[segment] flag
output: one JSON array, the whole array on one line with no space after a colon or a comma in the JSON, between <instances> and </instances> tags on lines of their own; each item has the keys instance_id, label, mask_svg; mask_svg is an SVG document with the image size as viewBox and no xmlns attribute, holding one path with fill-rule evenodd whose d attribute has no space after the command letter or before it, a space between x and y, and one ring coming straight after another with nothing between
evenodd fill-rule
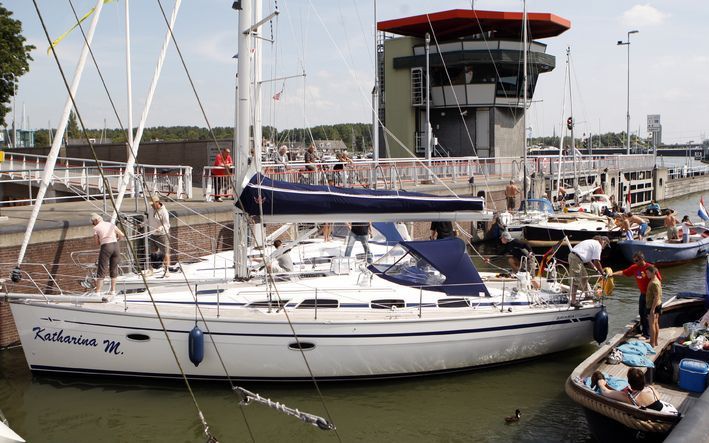
<instances>
[{"instance_id":1,"label":"flag","mask_svg":"<svg viewBox=\"0 0 709 443\"><path fill-rule=\"evenodd\" d=\"M280 91L275 94L274 93L273 100L275 101L279 101L282 93L284 91Z\"/></svg>"},{"instance_id":2,"label":"flag","mask_svg":"<svg viewBox=\"0 0 709 443\"><path fill-rule=\"evenodd\" d=\"M75 24L68 30L61 35L51 43L47 50L47 55L51 54L51 49L56 46L75 29L84 21L94 13L95 8L91 8L86 14L79 19L79 21ZM103 0L104 5L112 2L115 0Z\"/></svg>"},{"instance_id":3,"label":"flag","mask_svg":"<svg viewBox=\"0 0 709 443\"><path fill-rule=\"evenodd\" d=\"M628 185L628 191L625 202L624 207L625 212L629 212L631 208L631 196L630 185Z\"/></svg>"},{"instance_id":4,"label":"flag","mask_svg":"<svg viewBox=\"0 0 709 443\"><path fill-rule=\"evenodd\" d=\"M699 206L699 210L698 210L697 214L702 220L706 222L709 221L709 214L706 209L704 205L703 196L700 199Z\"/></svg>"}]
</instances>

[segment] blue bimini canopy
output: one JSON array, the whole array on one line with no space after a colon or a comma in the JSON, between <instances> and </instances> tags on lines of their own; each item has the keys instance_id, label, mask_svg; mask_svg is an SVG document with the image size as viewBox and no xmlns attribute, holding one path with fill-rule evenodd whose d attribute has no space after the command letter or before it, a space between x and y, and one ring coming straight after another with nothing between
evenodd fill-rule
<instances>
[{"instance_id":1,"label":"blue bimini canopy","mask_svg":"<svg viewBox=\"0 0 709 443\"><path fill-rule=\"evenodd\" d=\"M440 196L402 191L341 188L332 186L297 184L273 180L260 174L255 174L241 193L237 206L243 208L249 215L261 217L263 222L290 222L294 221L311 222L386 221L415 221L419 220L434 221L486 220L492 218L489 213L484 212L484 199L475 197Z\"/></svg>"},{"instance_id":2,"label":"blue bimini canopy","mask_svg":"<svg viewBox=\"0 0 709 443\"><path fill-rule=\"evenodd\" d=\"M378 231L384 238L384 242L380 242L388 246L393 246L400 242L405 241L400 232L399 232L395 223L380 222L372 223L372 227Z\"/></svg>"},{"instance_id":3,"label":"blue bimini canopy","mask_svg":"<svg viewBox=\"0 0 709 443\"><path fill-rule=\"evenodd\" d=\"M385 269L373 265L374 271L379 273L385 279L410 286L422 286L430 290L444 291L447 295L490 296L488 291L472 261L466 251L464 242L457 238L448 238L440 240L420 241L408 241L400 242L401 246L414 257L427 263L443 275L446 279L438 285L432 283L425 278L425 272L421 271L397 269L395 274L387 272L394 266ZM420 278L414 278L416 273L420 274Z\"/></svg>"}]
</instances>

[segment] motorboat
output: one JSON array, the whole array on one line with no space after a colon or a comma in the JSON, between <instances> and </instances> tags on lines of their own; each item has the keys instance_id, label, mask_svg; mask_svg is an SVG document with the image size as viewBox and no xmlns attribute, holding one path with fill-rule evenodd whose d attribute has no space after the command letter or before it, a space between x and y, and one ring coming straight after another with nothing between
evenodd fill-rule
<instances>
[{"instance_id":1,"label":"motorboat","mask_svg":"<svg viewBox=\"0 0 709 443\"><path fill-rule=\"evenodd\" d=\"M572 245L584 240L590 239L597 235L609 236L611 243L616 243L626 234L608 218L585 213L561 214L551 216L544 220L534 224L524 226L524 238L534 247L547 247L552 246L566 237ZM631 227L634 237L639 228L636 224Z\"/></svg>"},{"instance_id":2,"label":"motorboat","mask_svg":"<svg viewBox=\"0 0 709 443\"><path fill-rule=\"evenodd\" d=\"M709 335L706 323L708 317L709 294L679 294L663 304L663 312L660 318L659 344L645 355L641 369L661 400L670 404L673 408L665 407L660 411L642 408L601 395L592 384L591 377L594 372L601 372L607 380L614 377L618 384L616 388L621 389L626 379L629 366L610 357L612 352L630 364L639 365L635 358L626 359L622 350L624 345L629 345L636 349L640 333L639 321L629 324L624 332L617 334L574 369L566 381L565 391L573 401L583 408L590 430L597 441L663 441L688 412L706 403L709 391L703 392L702 383L706 385L706 375L683 369L685 358L702 365L709 361L709 352L692 344L703 334ZM695 425L706 428L705 422L694 420ZM707 279L709 279L709 262L707 268ZM620 355L614 352L620 347Z\"/></svg>"},{"instance_id":3,"label":"motorboat","mask_svg":"<svg viewBox=\"0 0 709 443\"><path fill-rule=\"evenodd\" d=\"M533 225L545 220L550 215L554 214L553 206L549 200L543 198L541 199L528 199L523 201L518 212L512 213L505 211L499 214L497 218L498 231L506 231L510 233L513 238L524 238L524 227L528 225ZM499 236L499 232L496 236L492 235L496 240Z\"/></svg>"},{"instance_id":4,"label":"motorboat","mask_svg":"<svg viewBox=\"0 0 709 443\"><path fill-rule=\"evenodd\" d=\"M691 226L689 235L685 237L682 231L687 228L683 226L679 231L679 239L669 239L666 233L664 233L644 239L622 240L617 244L626 260L631 261L635 253L640 252L644 254L646 260L654 264L664 266L683 263L707 256L709 253L709 229L702 226Z\"/></svg>"}]
</instances>

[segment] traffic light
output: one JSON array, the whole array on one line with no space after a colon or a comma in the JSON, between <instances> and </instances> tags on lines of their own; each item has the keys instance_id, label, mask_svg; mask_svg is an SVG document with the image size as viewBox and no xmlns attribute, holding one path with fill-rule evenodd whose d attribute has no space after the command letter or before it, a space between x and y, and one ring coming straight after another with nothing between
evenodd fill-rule
<instances>
[{"instance_id":1,"label":"traffic light","mask_svg":"<svg viewBox=\"0 0 709 443\"><path fill-rule=\"evenodd\" d=\"M568 117L567 122L567 127L570 131L573 127L573 121L572 117Z\"/></svg>"}]
</instances>

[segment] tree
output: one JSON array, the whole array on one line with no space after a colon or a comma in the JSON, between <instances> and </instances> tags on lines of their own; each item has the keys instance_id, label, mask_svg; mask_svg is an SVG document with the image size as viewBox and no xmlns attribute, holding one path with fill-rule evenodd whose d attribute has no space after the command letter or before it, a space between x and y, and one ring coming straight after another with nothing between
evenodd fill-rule
<instances>
[{"instance_id":1,"label":"tree","mask_svg":"<svg viewBox=\"0 0 709 443\"><path fill-rule=\"evenodd\" d=\"M81 133L77 121L76 113L72 110L70 113L69 118L67 124L67 137L73 139L77 139L81 137Z\"/></svg>"},{"instance_id":2,"label":"tree","mask_svg":"<svg viewBox=\"0 0 709 443\"><path fill-rule=\"evenodd\" d=\"M32 60L30 53L35 47L32 45L25 44L26 40L22 34L22 23L18 20L12 19L12 13L0 4L0 123L6 126L5 117L11 109L8 104L16 92L18 78L30 70L28 61Z\"/></svg>"}]
</instances>

